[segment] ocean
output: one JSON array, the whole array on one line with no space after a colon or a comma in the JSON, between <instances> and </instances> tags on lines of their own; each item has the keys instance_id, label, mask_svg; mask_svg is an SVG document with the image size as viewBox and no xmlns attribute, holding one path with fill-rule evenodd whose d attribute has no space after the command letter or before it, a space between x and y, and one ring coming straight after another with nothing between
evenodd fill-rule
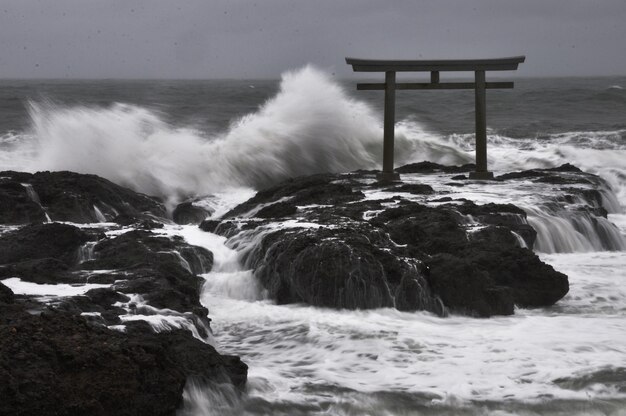
<instances>
[{"instance_id":1,"label":"ocean","mask_svg":"<svg viewBox=\"0 0 626 416\"><path fill-rule=\"evenodd\" d=\"M182 415L237 414L270 415L511 415L626 415L626 77L518 79L513 90L487 91L488 165L496 174L534 168L547 168L569 163L603 178L609 186L602 191L611 237L594 235L592 229L536 204L543 194L558 191L550 187L505 189L495 184L476 184L458 189L445 188L436 175L418 180L478 202L512 202L526 211L539 236L534 250L545 261L570 277L570 293L552 308L519 310L512 316L481 319L453 315L443 318L425 312L409 313L388 309L345 311L298 305L277 305L265 298L263 289L241 263L240 256L255 241L230 241L192 226L167 226L162 233L183 236L189 243L209 248L215 255L215 268L205 276L203 302L209 309L214 333L212 341L221 352L238 355L249 365L248 388L241 398L225 387L187 384ZM264 187L298 175L381 168L383 93L355 91L356 81L338 80L321 70L309 67L285 73L281 80L136 81L132 80L0 80L0 171L68 170L96 174L140 192L161 197L170 209L188 198L204 198L216 218ZM472 91L401 91L397 93L396 165L425 160L448 165L473 162L474 98ZM15 292L28 293L28 288L13 287Z\"/></svg>"}]
</instances>

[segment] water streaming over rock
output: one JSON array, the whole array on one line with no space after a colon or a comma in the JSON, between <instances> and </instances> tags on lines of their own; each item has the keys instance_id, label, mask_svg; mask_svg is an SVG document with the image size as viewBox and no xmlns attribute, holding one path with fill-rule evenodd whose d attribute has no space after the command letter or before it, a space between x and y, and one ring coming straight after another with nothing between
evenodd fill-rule
<instances>
[{"instance_id":1,"label":"water streaming over rock","mask_svg":"<svg viewBox=\"0 0 626 416\"><path fill-rule=\"evenodd\" d=\"M519 180L513 187L494 182L454 185L450 175L407 176L405 180L430 184L439 192L484 203L512 203L523 209L538 234L534 249L559 270L570 275L571 293L552 309L518 310L515 316L481 319L454 315L444 319L425 312L408 313L386 308L367 311L335 310L298 305L275 306L253 274L248 260L264 234L260 230L241 233L230 240L191 226L167 226L160 232L208 249L214 254L213 270L180 251L175 254L187 268L204 275L203 304L209 308L217 347L226 352L241 355L250 366L248 387L243 395L188 379L181 415L236 414L493 414L621 414L626 399L618 377L624 366L626 338L624 278L625 256L626 157L624 112L606 110L607 98L617 110L624 108L623 90L606 86L623 84L623 80L593 81L584 85L585 100L575 115L551 112L573 87L565 80L557 93L546 92L541 81L524 81L511 97L494 93L489 102L520 106L506 119L490 112L489 165L497 174L532 168L551 168L568 162L602 177L605 183L585 186L600 192L596 203L571 199L568 205L590 205L586 210L557 210L551 202L570 194L560 185ZM30 128L0 136L0 163L3 169L38 171L48 169L94 173L144 193L158 195L171 204L196 195L219 216L254 194L254 190L294 176L319 172L377 168L380 157L381 118L373 109L382 97L368 96L372 106L356 99L327 75L309 67L284 75L281 85L267 87L267 97L246 105L215 129L173 121L169 114L145 103L115 99L105 104L84 105L34 102L29 106ZM425 160L447 164L459 164L473 161L473 136L463 120L472 118L454 106L457 101L471 105L471 96L423 96L427 106L415 114L421 99L398 98L397 163ZM156 329L187 328L205 340L189 316L152 309L136 297L132 313L130 302L118 305L130 310L124 320L145 319ZM116 214L103 205L93 207L100 222ZM91 260L88 243L80 249L81 262ZM15 290L41 290L13 280ZM592 105L597 110L593 123L585 116ZM440 131L432 127L436 122L446 125ZM168 108L184 108L178 101Z\"/></svg>"}]
</instances>

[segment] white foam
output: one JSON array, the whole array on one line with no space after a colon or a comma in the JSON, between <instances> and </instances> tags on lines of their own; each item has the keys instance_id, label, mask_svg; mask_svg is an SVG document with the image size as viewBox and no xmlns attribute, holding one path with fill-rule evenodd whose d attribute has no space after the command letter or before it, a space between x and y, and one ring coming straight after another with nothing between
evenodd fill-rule
<instances>
[{"instance_id":1,"label":"white foam","mask_svg":"<svg viewBox=\"0 0 626 416\"><path fill-rule=\"evenodd\" d=\"M276 305L259 297L251 272L236 263L237 255L225 243L244 252L253 248L264 233L243 232L230 240L187 227L165 230L181 234L190 242L214 250L216 263L222 270L206 274L202 303L211 309L212 325L220 351L239 355L249 365L247 399L273 403L287 403L328 406L329 401L359 401L365 395L381 392L397 392L433 395L432 403L464 407L476 401L543 403L547 400L596 400L626 398L625 394L610 386L598 384L576 390L561 387L552 380L591 373L619 365L626 353L626 323L624 316L626 293L621 289L626 258L624 252L544 255L544 259L570 274L571 293L551 309L517 310L515 316L480 319L457 316L442 318L426 313L406 313L391 309L363 311L341 311L297 305ZM231 403L212 389L204 390L191 386L186 391L185 408L193 409L205 402L222 401L233 411L241 403ZM501 193L487 191L484 200L489 203L500 197ZM346 393L328 395L329 386L348 389ZM507 198L515 199L523 190L508 190Z\"/></svg>"},{"instance_id":2,"label":"white foam","mask_svg":"<svg viewBox=\"0 0 626 416\"><path fill-rule=\"evenodd\" d=\"M101 288L107 288L112 285L106 284L95 284L91 283L87 284L39 284L25 281L15 277L2 280L1 282L12 290L17 295L26 295L44 297L48 299L52 297L65 297L81 295L92 289Z\"/></svg>"},{"instance_id":3,"label":"white foam","mask_svg":"<svg viewBox=\"0 0 626 416\"><path fill-rule=\"evenodd\" d=\"M99 208L95 204L93 205L94 213L98 222L105 223L107 222L107 220L105 216Z\"/></svg>"},{"instance_id":4,"label":"white foam","mask_svg":"<svg viewBox=\"0 0 626 416\"><path fill-rule=\"evenodd\" d=\"M444 319L423 313L403 313L393 310L357 311L349 312L297 306L278 306L265 302L244 302L209 296L206 302L212 306L213 328L217 339L226 351L242 355L250 367L249 378L252 384L271 384L271 391L248 391L253 396L257 394L269 401L322 402L324 397L302 392L305 385L336 385L362 392L397 391L435 394L443 400L452 396L462 401L508 399L527 401L540 400L546 393L562 399L603 397L603 393L580 392L561 389L552 383L553 379L569 376L576 372L590 372L599 367L616 365L626 351L623 345L625 325L622 318L601 316L544 316L542 312L518 312L518 316L483 320L454 316Z\"/></svg>"},{"instance_id":5,"label":"white foam","mask_svg":"<svg viewBox=\"0 0 626 416\"><path fill-rule=\"evenodd\" d=\"M208 217L215 220L220 218L231 209L240 204L253 197L257 193L252 188L242 187L238 187L234 188L226 188L219 192L215 192L193 203L193 204L203 208L212 214Z\"/></svg>"},{"instance_id":6,"label":"white foam","mask_svg":"<svg viewBox=\"0 0 626 416\"><path fill-rule=\"evenodd\" d=\"M124 309L129 313L118 316L122 322L141 321L147 322L155 332L171 331L173 329L185 329L190 331L194 337L202 341L213 345L214 341L209 328L204 325L201 321L195 319L191 312L181 312L166 308L157 308L149 305L145 299L140 294L127 294L129 300L125 302L117 302L112 305ZM200 335L200 328L205 335L207 336Z\"/></svg>"},{"instance_id":7,"label":"white foam","mask_svg":"<svg viewBox=\"0 0 626 416\"><path fill-rule=\"evenodd\" d=\"M22 170L68 170L84 173L93 173L147 194L164 196L172 201L191 195L204 195L220 191L229 186L264 186L289 177L327 171L347 171L363 167L376 166L381 130L378 117L367 105L350 99L338 84L333 83L329 76L309 66L298 71L285 73L279 93L263 105L257 113L250 114L235 122L230 130L220 135L207 137L196 130L170 127L154 112L137 106L116 104L108 108L84 107L65 108L49 104L32 104L30 112L33 122L33 135L24 138L22 146L33 156L13 162ZM397 144L400 149L409 145L407 140L398 137Z\"/></svg>"},{"instance_id":8,"label":"white foam","mask_svg":"<svg viewBox=\"0 0 626 416\"><path fill-rule=\"evenodd\" d=\"M264 187L291 177L322 172L342 172L378 166L381 155L382 126L380 116L363 102L352 99L328 74L308 66L299 70L283 74L278 94L267 101L258 111L233 122L229 131L210 135L188 128L175 128L165 123L158 113L141 107L117 103L107 108L82 106L62 107L49 103L31 104L32 132L24 135L18 144L10 149L14 158L7 157L7 167L22 171L63 170L95 174L147 194L165 197L171 208L175 202L191 197L219 193L230 187ZM427 133L416 122L399 122L396 131L396 163L412 161L414 153L444 163L466 162L472 158L469 154Z\"/></svg>"},{"instance_id":9,"label":"white foam","mask_svg":"<svg viewBox=\"0 0 626 416\"><path fill-rule=\"evenodd\" d=\"M619 314L626 317L626 251L618 252L601 252L566 254L541 254L541 259L552 265L558 270L568 275L570 279L570 290L564 301L558 304L559 308L573 314Z\"/></svg>"}]
</instances>

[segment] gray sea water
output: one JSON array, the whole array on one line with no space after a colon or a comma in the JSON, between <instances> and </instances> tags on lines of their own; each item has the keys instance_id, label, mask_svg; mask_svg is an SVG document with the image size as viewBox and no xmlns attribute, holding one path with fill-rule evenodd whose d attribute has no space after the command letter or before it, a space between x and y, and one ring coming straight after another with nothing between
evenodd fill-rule
<instances>
[{"instance_id":1,"label":"gray sea water","mask_svg":"<svg viewBox=\"0 0 626 416\"><path fill-rule=\"evenodd\" d=\"M516 316L480 319L457 316L441 318L425 313L405 313L387 309L368 311L339 311L296 305L279 307L265 298L252 273L239 263L240 251L254 243L254 238L234 242L192 227L166 227L163 233L182 237L215 253L215 269L205 276L203 301L210 311L216 345L223 351L241 356L250 367L248 389L241 398L222 386L205 386L190 382L185 391L184 415L241 414L268 415L419 415L423 414L506 415L626 415L626 251L602 251L592 236L578 231L561 218L534 206L539 197L558 190L546 188L503 189L494 184L449 190L441 179L406 176L406 181L428 181L434 188L481 202L513 202L524 208L543 239L537 251L543 259L570 276L571 292L553 308L516 311ZM325 171L347 171L380 166L382 92L357 92L353 81L335 80L333 76L309 67L283 75L283 80L157 81L0 80L0 170L68 170L98 174L122 185L164 198L170 206L187 197L202 197L216 209L215 218L262 187L293 176ZM605 78L520 79L513 90L488 91L489 165L496 173L572 163L607 180L609 220L626 238L626 77ZM429 160L445 164L473 161L473 95L472 91L398 92L397 163ZM13 289L24 294L33 289L17 281Z\"/></svg>"},{"instance_id":2,"label":"gray sea water","mask_svg":"<svg viewBox=\"0 0 626 416\"><path fill-rule=\"evenodd\" d=\"M236 119L255 110L279 91L280 80L250 80L0 80L0 132L22 131L30 126L31 120L28 114L28 102L51 103L66 107L82 106L107 108L116 103L132 104L158 112L168 123L183 127L196 127L207 132L223 131ZM626 77L571 78L534 78L516 79L512 76L515 81L515 89L488 90L488 126L499 134L515 138L534 137L555 133L577 131L612 131L626 129ZM399 119L414 119L425 125L429 131L440 134L473 133L474 96L472 90L439 91L398 91L397 96L397 115ZM356 91L356 81L336 80L352 97L366 102L378 111L382 111L383 93L372 91ZM372 77L371 81L383 82Z\"/></svg>"}]
</instances>

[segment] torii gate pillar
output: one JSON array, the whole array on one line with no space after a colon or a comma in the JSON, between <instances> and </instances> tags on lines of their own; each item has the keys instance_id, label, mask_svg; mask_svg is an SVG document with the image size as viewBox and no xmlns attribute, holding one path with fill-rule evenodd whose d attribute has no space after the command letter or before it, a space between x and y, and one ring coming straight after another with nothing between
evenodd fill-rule
<instances>
[{"instance_id":1,"label":"torii gate pillar","mask_svg":"<svg viewBox=\"0 0 626 416\"><path fill-rule=\"evenodd\" d=\"M493 179L493 173L488 171L487 162L486 105L486 89L497 88L513 88L514 84L510 82L486 82L485 71L498 70L516 70L519 64L525 61L524 55L510 58L483 59L471 60L373 60L346 58L346 62L353 67L354 72L385 72L385 83L357 83L357 90L385 90L384 119L383 168L379 176L380 180L389 181L399 180L399 175L394 170L395 101L395 90L466 89L475 89L476 171L470 173L470 179ZM474 71L474 83L464 82L440 83L440 71ZM396 83L396 72L430 72L431 78L430 83Z\"/></svg>"}]
</instances>

